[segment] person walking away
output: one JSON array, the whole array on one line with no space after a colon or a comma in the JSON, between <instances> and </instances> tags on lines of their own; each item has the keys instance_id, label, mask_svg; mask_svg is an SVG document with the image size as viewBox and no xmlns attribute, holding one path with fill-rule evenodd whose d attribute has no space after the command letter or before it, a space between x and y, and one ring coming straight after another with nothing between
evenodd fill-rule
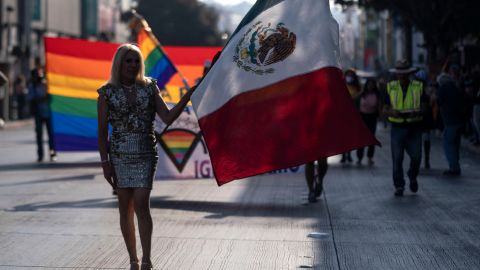
<instances>
[{"instance_id":1,"label":"person walking away","mask_svg":"<svg viewBox=\"0 0 480 270\"><path fill-rule=\"evenodd\" d=\"M444 152L448 163L449 169L444 171L443 174L447 176L457 176L461 175L461 170L459 160L460 145L462 128L465 122L465 96L459 86L458 76L459 72L459 65L453 64L448 68L448 72L440 74L437 79L439 86L437 93L437 101L443 121L444 126L443 139Z\"/></svg>"},{"instance_id":2,"label":"person walking away","mask_svg":"<svg viewBox=\"0 0 480 270\"><path fill-rule=\"evenodd\" d=\"M405 60L399 60L390 72L396 74L397 79L388 83L387 88L387 95L385 101L384 113L388 116L388 120L391 124L391 146L393 166L393 180L395 189L394 196L403 196L405 183L403 169L404 151L410 156L410 165L407 174L410 181L410 190L415 194L418 190L418 184L417 179L421 162L421 124L423 112L427 99L424 93L422 83L415 80L410 80L409 75L416 70Z\"/></svg>"},{"instance_id":3,"label":"person walking away","mask_svg":"<svg viewBox=\"0 0 480 270\"><path fill-rule=\"evenodd\" d=\"M480 88L478 82L473 84L474 89L473 94L474 98L473 99L473 125L475 129L476 139L474 142L474 146L480 146Z\"/></svg>"},{"instance_id":4,"label":"person walking away","mask_svg":"<svg viewBox=\"0 0 480 270\"><path fill-rule=\"evenodd\" d=\"M356 100L359 95L361 91L361 89L358 77L354 69L349 69L344 72L345 81L347 86L347 90L348 90L353 100ZM350 151L349 151L342 154L341 163L350 162L352 162L351 153Z\"/></svg>"},{"instance_id":5,"label":"person walking away","mask_svg":"<svg viewBox=\"0 0 480 270\"><path fill-rule=\"evenodd\" d=\"M2 115L6 118L7 118L7 115L3 115L4 110L5 100L4 100L7 96L9 94L8 83L9 80L5 74L1 71L0 72L0 116L1 116ZM8 119L3 119L0 117L0 126L0 130L5 124L5 120L9 121L8 120ZM7 85L7 87L4 86Z\"/></svg>"},{"instance_id":6,"label":"person walking away","mask_svg":"<svg viewBox=\"0 0 480 270\"><path fill-rule=\"evenodd\" d=\"M42 162L44 157L43 134L43 126L45 125L47 130L49 150L50 160L52 161L56 161L57 156L55 148L52 120L52 116L49 104L50 102L50 95L48 94L45 80L43 70L39 69L33 69L31 72L31 79L28 88L28 99L30 103L30 109L35 121L35 127L37 147L37 162Z\"/></svg>"},{"instance_id":7,"label":"person walking away","mask_svg":"<svg viewBox=\"0 0 480 270\"><path fill-rule=\"evenodd\" d=\"M433 111L433 99L431 91L433 89L429 86L428 79L428 75L424 70L420 70L415 73L414 77L422 83L425 95L427 97L427 101L425 105L424 113L421 125L422 125L423 156L424 164L425 169L431 169L430 160L431 138L431 131L435 126L434 122Z\"/></svg>"},{"instance_id":8,"label":"person walking away","mask_svg":"<svg viewBox=\"0 0 480 270\"><path fill-rule=\"evenodd\" d=\"M123 44L117 50L112 61L111 74L109 81L98 90L99 95L97 104L98 108L98 136L99 150L104 177L111 186L117 190L118 204L120 216L120 227L130 259L130 269L139 270L139 261L137 256L136 245L134 215L137 216L142 252L141 269L152 269L151 254L151 245L153 225L150 210L150 196L158 158L154 128L155 113L159 116L162 121L169 125L179 116L187 104L194 89L190 89L170 111L162 99L156 80L145 77L144 59L139 48L132 44ZM108 135L108 122L112 126L111 136Z\"/></svg>"},{"instance_id":9,"label":"person walking away","mask_svg":"<svg viewBox=\"0 0 480 270\"><path fill-rule=\"evenodd\" d=\"M467 78L464 83L465 88L465 92L468 105L468 112L466 116L467 123L470 127L470 142L475 146L480 145L480 135L477 129L475 121L476 121L475 116L475 110L477 95L477 90L473 78Z\"/></svg>"},{"instance_id":10,"label":"person walking away","mask_svg":"<svg viewBox=\"0 0 480 270\"><path fill-rule=\"evenodd\" d=\"M376 83L374 79L368 78L364 85L364 89L363 90L358 98L358 104L359 110L361 117L369 130L374 135L376 131L377 121L379 114L379 98L380 94ZM368 165L373 165L374 163L373 159L375 150L375 145L369 145L367 151ZM357 164L361 164L364 154L364 148L359 148L361 149L357 149Z\"/></svg>"},{"instance_id":11,"label":"person walking away","mask_svg":"<svg viewBox=\"0 0 480 270\"><path fill-rule=\"evenodd\" d=\"M315 162L310 162L305 165L305 173L307 185L309 191L308 198L308 202L312 203L316 202L318 197L322 194L323 190L323 181L328 169L327 158L322 158L317 160L317 174L315 174Z\"/></svg>"},{"instance_id":12,"label":"person walking away","mask_svg":"<svg viewBox=\"0 0 480 270\"><path fill-rule=\"evenodd\" d=\"M26 110L27 106L26 105L27 101L28 91L26 84L25 77L22 75L20 75L15 79L14 84L14 91L16 99L17 105L17 109L18 119L25 119L27 114Z\"/></svg>"}]
</instances>

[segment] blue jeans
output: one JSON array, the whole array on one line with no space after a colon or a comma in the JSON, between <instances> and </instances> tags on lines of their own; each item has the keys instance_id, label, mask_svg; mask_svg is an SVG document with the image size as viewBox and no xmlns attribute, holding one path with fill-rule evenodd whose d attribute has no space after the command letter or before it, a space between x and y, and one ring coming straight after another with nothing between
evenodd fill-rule
<instances>
[{"instance_id":1,"label":"blue jeans","mask_svg":"<svg viewBox=\"0 0 480 270\"><path fill-rule=\"evenodd\" d=\"M450 170L460 172L459 156L461 136L461 131L462 125L445 125L443 136L443 144L445 153L449 166Z\"/></svg>"},{"instance_id":2,"label":"blue jeans","mask_svg":"<svg viewBox=\"0 0 480 270\"><path fill-rule=\"evenodd\" d=\"M422 138L422 131L420 127L416 126L399 127L399 126L392 125L391 132L391 146L393 165L393 176L394 186L397 188L403 188L405 184L403 169L404 150L410 157L410 167L407 173L411 181L415 181L418 175L421 162Z\"/></svg>"}]
</instances>

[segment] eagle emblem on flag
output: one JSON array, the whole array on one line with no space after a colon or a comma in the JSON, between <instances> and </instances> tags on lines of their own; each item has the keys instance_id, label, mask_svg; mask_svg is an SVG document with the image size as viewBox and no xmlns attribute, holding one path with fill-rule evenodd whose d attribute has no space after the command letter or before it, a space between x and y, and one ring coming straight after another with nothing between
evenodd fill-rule
<instances>
[{"instance_id":1,"label":"eagle emblem on flag","mask_svg":"<svg viewBox=\"0 0 480 270\"><path fill-rule=\"evenodd\" d=\"M265 25L260 20L248 29L239 41L235 49L235 53L232 60L236 63L238 67L248 72L254 72L255 74L262 75L275 72L275 68L264 68L268 66L284 60L294 52L296 47L296 34L289 30L284 23L279 23L274 27L269 23Z\"/></svg>"}]
</instances>

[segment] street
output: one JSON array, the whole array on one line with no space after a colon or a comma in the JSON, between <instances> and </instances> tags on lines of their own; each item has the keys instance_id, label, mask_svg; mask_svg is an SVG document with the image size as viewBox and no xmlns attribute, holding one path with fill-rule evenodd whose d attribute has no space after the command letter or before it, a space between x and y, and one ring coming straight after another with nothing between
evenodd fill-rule
<instances>
[{"instance_id":1,"label":"street","mask_svg":"<svg viewBox=\"0 0 480 270\"><path fill-rule=\"evenodd\" d=\"M463 148L461 154L462 176L455 178L443 177L442 172L447 166L439 136L432 136L432 170L421 169L418 194L413 194L407 189L404 197L394 197L388 130L379 125L377 135L383 146L377 149L374 166L355 165L356 155L353 163L346 165L339 164L339 156L328 159L330 166L325 179L325 191L317 203L308 204L307 190L303 174L269 174L233 182L218 188L214 179L198 180L155 181L151 199L151 204L154 226L152 249L152 261L155 269L430 269L480 269L480 153ZM129 260L119 227L116 198L103 178L97 153L59 153L57 162L37 163L33 128L31 124L11 129L0 130L0 269L127 269ZM140 240L137 234L137 247L141 258Z\"/></svg>"}]
</instances>

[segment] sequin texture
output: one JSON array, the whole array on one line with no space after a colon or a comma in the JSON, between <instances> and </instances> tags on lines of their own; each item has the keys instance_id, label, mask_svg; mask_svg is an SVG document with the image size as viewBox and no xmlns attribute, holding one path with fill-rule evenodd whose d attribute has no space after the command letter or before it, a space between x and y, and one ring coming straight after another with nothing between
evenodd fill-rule
<instances>
[{"instance_id":1,"label":"sequin texture","mask_svg":"<svg viewBox=\"0 0 480 270\"><path fill-rule=\"evenodd\" d=\"M125 89L108 84L101 87L97 92L104 97L108 107L108 121L112 127L112 131L109 140L109 153L115 176L117 187L122 188L146 188L151 189L158 159L154 130L155 108L155 95L158 90L155 81L145 86L136 85L134 90L136 94L134 102L129 102Z\"/></svg>"}]
</instances>

